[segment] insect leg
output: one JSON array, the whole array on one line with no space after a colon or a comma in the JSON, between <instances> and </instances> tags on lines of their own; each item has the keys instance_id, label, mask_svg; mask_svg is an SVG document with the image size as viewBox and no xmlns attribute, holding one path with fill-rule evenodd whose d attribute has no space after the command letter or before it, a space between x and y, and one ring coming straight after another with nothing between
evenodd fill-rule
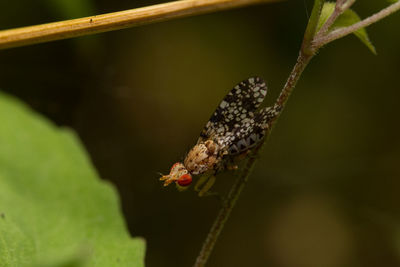
<instances>
[{"instance_id":1,"label":"insect leg","mask_svg":"<svg viewBox=\"0 0 400 267\"><path fill-rule=\"evenodd\" d=\"M201 176L198 180L195 185L194 190L197 192L201 191L201 187L206 183L210 176L206 175L202 175L204 176Z\"/></svg>"},{"instance_id":2,"label":"insect leg","mask_svg":"<svg viewBox=\"0 0 400 267\"><path fill-rule=\"evenodd\" d=\"M199 197L211 195L213 195L216 193L209 192L210 188L214 185L216 178L216 176L212 175L208 177L206 178L208 178L206 182L204 183L203 181L204 186L201 189L198 194Z\"/></svg>"}]
</instances>

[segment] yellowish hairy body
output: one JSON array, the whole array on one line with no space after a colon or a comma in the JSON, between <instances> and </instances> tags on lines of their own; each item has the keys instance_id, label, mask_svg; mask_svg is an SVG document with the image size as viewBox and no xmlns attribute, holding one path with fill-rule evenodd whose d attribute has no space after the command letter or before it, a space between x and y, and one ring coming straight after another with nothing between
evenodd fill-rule
<instances>
[{"instance_id":1,"label":"yellowish hairy body","mask_svg":"<svg viewBox=\"0 0 400 267\"><path fill-rule=\"evenodd\" d=\"M192 175L196 175L203 174L210 171L214 171L218 168L222 158L219 154L219 146L215 142L211 140L201 141L197 144L190 150L183 163L179 162L174 164L171 169L170 174L161 176L160 180L164 181L164 186L167 186L173 182L177 182L178 188L183 190L191 183Z\"/></svg>"},{"instance_id":2,"label":"yellowish hairy body","mask_svg":"<svg viewBox=\"0 0 400 267\"><path fill-rule=\"evenodd\" d=\"M221 159L218 155L219 149L218 145L212 140L207 140L207 141L199 143L192 148L189 152L184 161L184 165L189 172L195 175L197 175L213 169L216 165L220 163Z\"/></svg>"}]
</instances>

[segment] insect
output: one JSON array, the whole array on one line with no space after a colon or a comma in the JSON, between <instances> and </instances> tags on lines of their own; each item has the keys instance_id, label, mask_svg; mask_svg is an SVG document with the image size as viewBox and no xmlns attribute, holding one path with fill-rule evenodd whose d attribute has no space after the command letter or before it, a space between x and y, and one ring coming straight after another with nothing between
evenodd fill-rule
<instances>
[{"instance_id":1,"label":"insect","mask_svg":"<svg viewBox=\"0 0 400 267\"><path fill-rule=\"evenodd\" d=\"M252 77L237 84L225 97L221 102L202 131L196 144L189 152L186 156L183 162L178 162L173 165L168 175L164 175L159 179L164 182L164 187L175 182L178 188L182 190L187 188L192 182L192 176L202 175L195 187L195 191L199 191L199 196L205 195L214 183L216 174L226 169L237 169L235 162L244 156L260 144L269 129L271 121L278 115L281 110L281 106L277 104L273 106L260 109L259 108L267 93L267 87L263 79L256 77Z\"/></svg>"}]
</instances>

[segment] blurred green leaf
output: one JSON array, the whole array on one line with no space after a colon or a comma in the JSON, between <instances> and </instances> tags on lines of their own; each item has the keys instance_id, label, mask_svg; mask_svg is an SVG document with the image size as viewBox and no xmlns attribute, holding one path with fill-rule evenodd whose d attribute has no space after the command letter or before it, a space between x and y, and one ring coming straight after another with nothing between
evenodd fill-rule
<instances>
[{"instance_id":1,"label":"blurred green leaf","mask_svg":"<svg viewBox=\"0 0 400 267\"><path fill-rule=\"evenodd\" d=\"M55 13L63 19L69 19L83 17L93 15L95 14L95 6L92 0L46 0L44 3L48 6L51 11Z\"/></svg>"},{"instance_id":2,"label":"blurred green leaf","mask_svg":"<svg viewBox=\"0 0 400 267\"><path fill-rule=\"evenodd\" d=\"M116 191L109 183L100 180L89 159L75 135L69 130L58 128L13 98L0 93L0 260L0 266L144 266L144 240L130 237L123 220Z\"/></svg>"},{"instance_id":3,"label":"blurred green leaf","mask_svg":"<svg viewBox=\"0 0 400 267\"><path fill-rule=\"evenodd\" d=\"M317 33L320 29L325 23L333 12L335 8L335 3L327 2L325 2L322 8L318 23L317 29Z\"/></svg>"},{"instance_id":4,"label":"blurred green leaf","mask_svg":"<svg viewBox=\"0 0 400 267\"><path fill-rule=\"evenodd\" d=\"M362 20L353 10L347 9L340 15L332 26L329 30L330 31L350 26ZM335 3L330 2L326 2L323 7L319 21L317 29L318 31L327 20L333 12L335 8ZM367 32L365 28L362 28L357 31L353 32L360 40L363 43L369 48L372 53L376 54L375 48L369 38Z\"/></svg>"},{"instance_id":5,"label":"blurred green leaf","mask_svg":"<svg viewBox=\"0 0 400 267\"><path fill-rule=\"evenodd\" d=\"M96 6L93 0L46 0L42 3L45 4L49 10L55 17L58 20L65 20L90 16L97 14ZM76 48L78 53L81 60L86 60L92 62L96 59L96 54L101 47L101 43L99 40L100 36L94 35L89 37L79 38L75 38L70 41L76 46Z\"/></svg>"}]
</instances>

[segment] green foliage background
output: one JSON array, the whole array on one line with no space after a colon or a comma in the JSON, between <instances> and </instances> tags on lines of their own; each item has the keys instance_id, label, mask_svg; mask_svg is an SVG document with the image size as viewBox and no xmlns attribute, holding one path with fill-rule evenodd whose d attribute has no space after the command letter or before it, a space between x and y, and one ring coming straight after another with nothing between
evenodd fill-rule
<instances>
[{"instance_id":1,"label":"green foliage background","mask_svg":"<svg viewBox=\"0 0 400 267\"><path fill-rule=\"evenodd\" d=\"M0 94L0 248L0 266L144 266L144 242L140 239L132 239L127 232L119 208L119 202L114 189L110 184L99 180L79 142L69 130L59 129L24 106L13 98Z\"/></svg>"},{"instance_id":2,"label":"green foliage background","mask_svg":"<svg viewBox=\"0 0 400 267\"><path fill-rule=\"evenodd\" d=\"M121 196L124 213L131 235L144 237L147 243L146 262L147 266L191 266L219 206L213 198L198 199L193 192L178 193L173 187L166 189L159 184L157 172L167 172L172 164L181 159L195 142L201 129L225 93L239 81L253 75L259 75L267 81L269 88L268 103L272 103L285 81L296 59L311 3L307 0L282 2L172 21L81 38L0 51L0 88L17 97L57 124L70 127L77 132L101 177L115 184ZM353 36L337 41L323 49L307 68L278 123L234 212L224 231L208 266L368 266L399 266L400 184L400 128L398 120L400 37L397 33L400 16L396 14L366 29L377 51L376 57ZM74 11L59 13L63 8L60 1L0 1L0 29L43 23L73 17ZM85 2L84 12L76 16L98 14L157 3L153 1L116 1L94 0ZM360 17L364 18L387 5L387 1L357 1L354 7ZM231 184L230 175L218 177L216 189L222 192Z\"/></svg>"}]
</instances>

